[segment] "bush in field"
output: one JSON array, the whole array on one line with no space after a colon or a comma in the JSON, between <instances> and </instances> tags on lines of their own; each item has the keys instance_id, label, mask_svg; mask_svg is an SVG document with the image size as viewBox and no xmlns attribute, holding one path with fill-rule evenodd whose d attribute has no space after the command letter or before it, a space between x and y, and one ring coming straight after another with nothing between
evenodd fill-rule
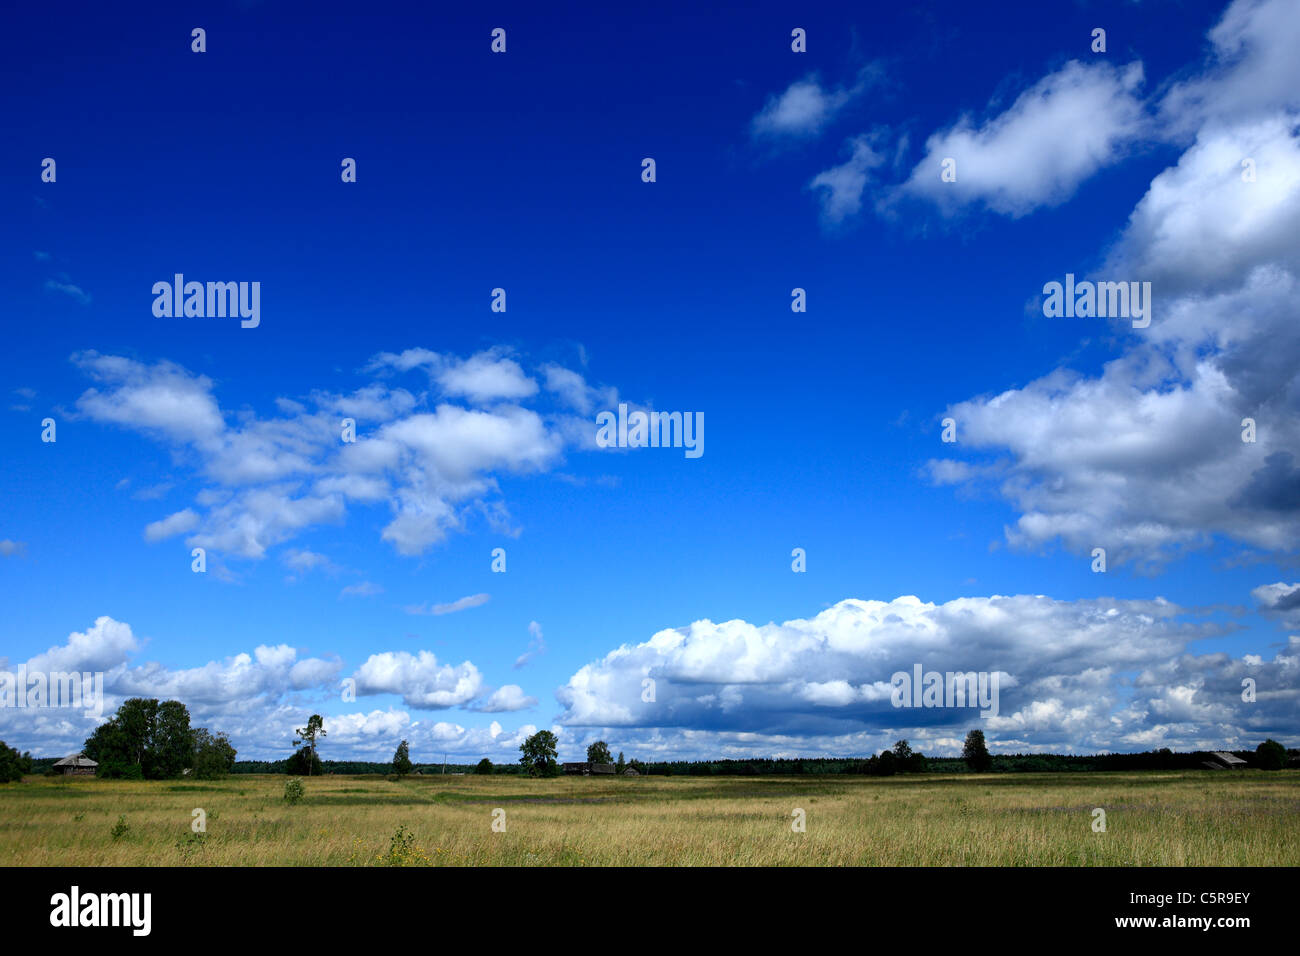
<instances>
[{"instance_id":1,"label":"bush in field","mask_svg":"<svg viewBox=\"0 0 1300 956\"><path fill-rule=\"evenodd\" d=\"M30 753L21 754L15 749L8 747L4 742L0 740L0 784L16 781L20 781L24 773L30 773L32 768L32 761Z\"/></svg>"},{"instance_id":2,"label":"bush in field","mask_svg":"<svg viewBox=\"0 0 1300 956\"><path fill-rule=\"evenodd\" d=\"M119 760L113 760L101 763L97 770L97 774L100 778L131 780L144 780L144 774L142 766L137 763L126 763Z\"/></svg>"},{"instance_id":3,"label":"bush in field","mask_svg":"<svg viewBox=\"0 0 1300 956\"><path fill-rule=\"evenodd\" d=\"M124 815L120 815L115 825L111 828L110 833L114 841L119 839L126 835L129 830L129 825L126 823Z\"/></svg>"},{"instance_id":4,"label":"bush in field","mask_svg":"<svg viewBox=\"0 0 1300 956\"><path fill-rule=\"evenodd\" d=\"M1270 738L1259 745L1256 751L1256 764L1264 770L1280 770L1286 765L1288 757L1286 749L1282 745Z\"/></svg>"},{"instance_id":5,"label":"bush in field","mask_svg":"<svg viewBox=\"0 0 1300 956\"><path fill-rule=\"evenodd\" d=\"M390 839L390 847L388 853L380 856L375 860L379 865L390 866L422 866L429 865L430 861L428 856L416 843L414 834L404 825L400 825Z\"/></svg>"},{"instance_id":6,"label":"bush in field","mask_svg":"<svg viewBox=\"0 0 1300 956\"><path fill-rule=\"evenodd\" d=\"M284 801L292 805L300 801L305 795L305 788L301 780L294 778L286 781L283 797Z\"/></svg>"}]
</instances>

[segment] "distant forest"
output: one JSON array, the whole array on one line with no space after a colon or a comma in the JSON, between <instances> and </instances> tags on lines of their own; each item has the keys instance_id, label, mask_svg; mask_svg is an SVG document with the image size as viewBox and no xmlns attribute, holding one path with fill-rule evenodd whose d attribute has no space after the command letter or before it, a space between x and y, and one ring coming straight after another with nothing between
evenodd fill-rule
<instances>
[{"instance_id":1,"label":"distant forest","mask_svg":"<svg viewBox=\"0 0 1300 956\"><path fill-rule=\"evenodd\" d=\"M694 776L817 775L848 774L891 775L899 771L872 758L811 758L649 762L638 760L635 764L640 774ZM1211 759L1208 752L1177 753L1164 749L1150 752L1085 755L1034 754L992 755L991 771L1010 773L1202 769L1202 762ZM330 774L391 774L393 769L392 762L322 760L323 769ZM925 757L922 772L943 773L971 773L962 757ZM286 773L287 760L272 761L236 761L232 773ZM521 774L526 771L517 762L492 766L492 774ZM448 762L445 766L446 773L474 774L477 765ZM413 764L413 771L428 775L444 773L444 764ZM1254 750L1228 751L1254 767L1259 758Z\"/></svg>"}]
</instances>

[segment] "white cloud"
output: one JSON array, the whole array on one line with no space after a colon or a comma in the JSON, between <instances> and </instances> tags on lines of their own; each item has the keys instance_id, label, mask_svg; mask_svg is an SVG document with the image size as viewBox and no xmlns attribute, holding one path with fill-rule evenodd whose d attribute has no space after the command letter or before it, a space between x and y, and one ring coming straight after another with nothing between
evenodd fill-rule
<instances>
[{"instance_id":1,"label":"white cloud","mask_svg":"<svg viewBox=\"0 0 1300 956\"><path fill-rule=\"evenodd\" d=\"M416 656L403 651L371 655L355 674L358 695L389 693L400 695L406 706L418 709L443 709L464 705L479 695L482 687L482 678L477 668L468 660L457 666L439 664L435 655L427 651L420 651Z\"/></svg>"},{"instance_id":2,"label":"white cloud","mask_svg":"<svg viewBox=\"0 0 1300 956\"><path fill-rule=\"evenodd\" d=\"M490 599L490 595L485 593L479 593L460 598L452 602L436 604L430 606L423 604L404 608L408 614L426 614L438 616L457 612L481 606L487 603Z\"/></svg>"},{"instance_id":3,"label":"white cloud","mask_svg":"<svg viewBox=\"0 0 1300 956\"><path fill-rule=\"evenodd\" d=\"M195 505L149 524L148 540L186 533L188 545L254 559L316 525L342 522L350 504L387 503L394 515L380 536L402 554L419 555L474 517L486 517L495 529L509 527L509 514L498 496L497 475L543 472L562 460L565 447L593 447L595 431L588 419L576 417L571 409L617 393L587 385L581 376L555 365L545 366L545 395L516 362L493 349L462 360L421 349L378 355L368 368L382 374L423 369L447 399L427 409L427 397L375 382L343 395L314 390L307 404L283 397L275 401L281 417L261 418L249 410L227 416L216 403L213 381L164 360L150 365L127 358L82 351L72 360L97 383L78 399L77 412L92 420L142 431L169 444L178 467L197 464L199 476L210 483L196 495ZM341 442L341 417L356 421L357 441ZM560 407L532 409L513 403L521 398L540 398ZM450 400L457 396L491 408L465 407Z\"/></svg>"},{"instance_id":4,"label":"white cloud","mask_svg":"<svg viewBox=\"0 0 1300 956\"><path fill-rule=\"evenodd\" d=\"M360 597L371 596L383 593L383 589L381 586L369 581L364 581L356 584L345 586L340 593L340 597Z\"/></svg>"},{"instance_id":5,"label":"white cloud","mask_svg":"<svg viewBox=\"0 0 1300 956\"><path fill-rule=\"evenodd\" d=\"M172 536L189 532L195 529L200 523L199 514L188 508L181 511L174 513L163 519L148 524L144 530L144 536L147 541L152 542L160 541Z\"/></svg>"},{"instance_id":6,"label":"white cloud","mask_svg":"<svg viewBox=\"0 0 1300 956\"><path fill-rule=\"evenodd\" d=\"M83 306L89 305L92 301L91 296L78 286L68 282L61 282L49 279L45 284L46 291L58 292L66 295Z\"/></svg>"},{"instance_id":7,"label":"white cloud","mask_svg":"<svg viewBox=\"0 0 1300 956\"><path fill-rule=\"evenodd\" d=\"M901 193L929 199L949 214L974 203L1011 217L1023 216L1039 207L1057 205L1069 199L1084 180L1121 159L1134 142L1148 135L1148 119L1136 92L1144 77L1140 62L1120 69L1103 62L1086 65L1073 60L1020 95L1009 109L980 124L967 115L951 127L928 137L925 156L901 188ZM942 159L956 160L956 182L943 182L940 177Z\"/></svg>"},{"instance_id":8,"label":"white cloud","mask_svg":"<svg viewBox=\"0 0 1300 956\"><path fill-rule=\"evenodd\" d=\"M820 173L811 180L809 188L822 191L821 198L823 220L832 223L837 223L860 212L862 197L873 170L884 162L883 158L871 145L866 136L851 140L852 154L845 163Z\"/></svg>"},{"instance_id":9,"label":"white cloud","mask_svg":"<svg viewBox=\"0 0 1300 956\"><path fill-rule=\"evenodd\" d=\"M854 86L849 88L825 88L816 76L812 75L796 81L780 94L772 96L751 122L752 134L757 138L797 137L804 138L818 135L831 122L841 109L866 89L870 73L864 70Z\"/></svg>"},{"instance_id":10,"label":"white cloud","mask_svg":"<svg viewBox=\"0 0 1300 956\"><path fill-rule=\"evenodd\" d=\"M25 555L27 546L27 542L16 541L9 539L4 539L0 541L0 556L6 557L21 556Z\"/></svg>"},{"instance_id":11,"label":"white cloud","mask_svg":"<svg viewBox=\"0 0 1300 956\"><path fill-rule=\"evenodd\" d=\"M1237 0L1227 9L1218 24L1208 34L1213 48L1210 61L1199 75L1172 86L1161 103L1162 119L1177 132L1193 131L1207 123L1245 123L1275 115L1279 108L1300 109L1300 62L1294 52L1300 48L1300 22L1293 0Z\"/></svg>"},{"instance_id":12,"label":"white cloud","mask_svg":"<svg viewBox=\"0 0 1300 956\"><path fill-rule=\"evenodd\" d=\"M656 633L643 643L622 646L577 671L556 694L565 709L560 723L624 741L642 757L657 749L666 754L863 753L906 737L925 752L953 752L970 726L983 727L993 743L1059 752L1132 749L1128 742L1144 734L1157 741L1143 746L1222 747L1252 739L1264 727L1294 726L1300 707L1300 638L1272 661L1252 663L1223 654L1191 655L1185 648L1220 628L1165 600L1059 600L1032 595L994 596L930 604L905 596L889 602L844 600L814 617L761 626L738 620L716 623L706 620ZM894 708L890 678L919 664L927 671L999 673L999 713L984 721L973 708ZM1276 692L1267 703L1243 704L1240 677L1249 671ZM643 700L646 679L654 681L654 700Z\"/></svg>"},{"instance_id":13,"label":"white cloud","mask_svg":"<svg viewBox=\"0 0 1300 956\"><path fill-rule=\"evenodd\" d=\"M538 702L536 698L525 694L519 685L509 684L501 687L492 693L486 701L474 709L487 713L519 711L536 706Z\"/></svg>"},{"instance_id":14,"label":"white cloud","mask_svg":"<svg viewBox=\"0 0 1300 956\"><path fill-rule=\"evenodd\" d=\"M527 650L517 658L514 665L515 669L523 667L535 657L546 653L546 645L541 625L536 621L531 621L528 626L531 637Z\"/></svg>"}]
</instances>

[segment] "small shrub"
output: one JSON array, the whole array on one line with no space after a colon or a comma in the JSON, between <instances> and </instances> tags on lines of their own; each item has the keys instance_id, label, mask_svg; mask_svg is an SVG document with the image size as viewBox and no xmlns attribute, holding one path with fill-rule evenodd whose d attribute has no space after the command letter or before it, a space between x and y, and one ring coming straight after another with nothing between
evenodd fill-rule
<instances>
[{"instance_id":1,"label":"small shrub","mask_svg":"<svg viewBox=\"0 0 1300 956\"><path fill-rule=\"evenodd\" d=\"M192 856L206 845L206 833L190 832L177 841L175 846L184 861L188 862Z\"/></svg>"},{"instance_id":2,"label":"small shrub","mask_svg":"<svg viewBox=\"0 0 1300 956\"><path fill-rule=\"evenodd\" d=\"M117 821L111 829L110 832L114 842L126 835L129 830L129 825L126 823L124 815L120 815Z\"/></svg>"},{"instance_id":3,"label":"small shrub","mask_svg":"<svg viewBox=\"0 0 1300 956\"><path fill-rule=\"evenodd\" d=\"M285 785L283 798L285 802L293 805L300 801L305 795L305 789L301 780L294 778L287 781Z\"/></svg>"},{"instance_id":4,"label":"small shrub","mask_svg":"<svg viewBox=\"0 0 1300 956\"><path fill-rule=\"evenodd\" d=\"M416 845L414 834L404 825L397 828L390 840L390 847L388 853L377 858L375 863L385 866L395 866L399 867L429 865L430 861L426 853Z\"/></svg>"}]
</instances>

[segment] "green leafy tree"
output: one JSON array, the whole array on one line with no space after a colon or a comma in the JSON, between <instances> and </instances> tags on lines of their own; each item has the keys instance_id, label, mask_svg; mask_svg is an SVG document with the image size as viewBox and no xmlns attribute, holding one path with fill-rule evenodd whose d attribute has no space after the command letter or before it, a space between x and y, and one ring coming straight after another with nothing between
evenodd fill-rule
<instances>
[{"instance_id":1,"label":"green leafy tree","mask_svg":"<svg viewBox=\"0 0 1300 956\"><path fill-rule=\"evenodd\" d=\"M309 719L306 727L295 729L296 738L293 746L307 745L311 752L311 760L309 764L309 770L316 765L316 747L318 738L327 736L321 715L313 714Z\"/></svg>"},{"instance_id":2,"label":"green leafy tree","mask_svg":"<svg viewBox=\"0 0 1300 956\"><path fill-rule=\"evenodd\" d=\"M971 771L979 773L986 772L992 767L992 758L987 748L983 732L977 728L968 732L963 748L962 757Z\"/></svg>"},{"instance_id":3,"label":"green leafy tree","mask_svg":"<svg viewBox=\"0 0 1300 956\"><path fill-rule=\"evenodd\" d=\"M623 752L620 751L615 765L617 773L621 775L625 771L626 765Z\"/></svg>"},{"instance_id":4,"label":"green leafy tree","mask_svg":"<svg viewBox=\"0 0 1300 956\"><path fill-rule=\"evenodd\" d=\"M407 740L402 740L398 746L393 759L393 772L399 776L403 776L409 774L412 769L412 763L409 756L409 749Z\"/></svg>"},{"instance_id":5,"label":"green leafy tree","mask_svg":"<svg viewBox=\"0 0 1300 956\"><path fill-rule=\"evenodd\" d=\"M194 743L187 707L177 700L160 702L156 699L132 698L123 702L114 715L98 727L86 741L83 750L86 756L98 763L100 776L130 779L162 779L177 776L193 763Z\"/></svg>"},{"instance_id":6,"label":"green leafy tree","mask_svg":"<svg viewBox=\"0 0 1300 956\"><path fill-rule=\"evenodd\" d=\"M898 761L905 764L911 757L913 752L907 740L903 739L896 742L893 749L893 754Z\"/></svg>"},{"instance_id":7,"label":"green leafy tree","mask_svg":"<svg viewBox=\"0 0 1300 956\"><path fill-rule=\"evenodd\" d=\"M1259 745L1256 750L1256 761L1259 767L1266 770L1279 770L1286 766L1288 758L1287 750L1279 743L1270 738Z\"/></svg>"},{"instance_id":8,"label":"green leafy tree","mask_svg":"<svg viewBox=\"0 0 1300 956\"><path fill-rule=\"evenodd\" d=\"M591 763L610 764L614 762L611 753L605 741L598 741L588 746L586 756L587 762Z\"/></svg>"},{"instance_id":9,"label":"green leafy tree","mask_svg":"<svg viewBox=\"0 0 1300 956\"><path fill-rule=\"evenodd\" d=\"M477 763L474 773L482 775L489 775L493 773L493 765L489 758L484 757Z\"/></svg>"},{"instance_id":10,"label":"green leafy tree","mask_svg":"<svg viewBox=\"0 0 1300 956\"><path fill-rule=\"evenodd\" d=\"M555 776L558 772L557 760L558 748L558 740L552 732L543 730L533 734L520 746L521 756L520 762L530 776Z\"/></svg>"},{"instance_id":11,"label":"green leafy tree","mask_svg":"<svg viewBox=\"0 0 1300 956\"><path fill-rule=\"evenodd\" d=\"M32 769L32 759L30 753L19 754L17 750L9 747L2 741L0 741L0 784L19 781L25 773L30 773Z\"/></svg>"},{"instance_id":12,"label":"green leafy tree","mask_svg":"<svg viewBox=\"0 0 1300 956\"><path fill-rule=\"evenodd\" d=\"M180 701L168 700L159 704L155 715L152 739L150 743L150 764L146 769L146 775L156 779L166 779L180 776L182 771L192 766L194 755L194 739L187 708Z\"/></svg>"},{"instance_id":13,"label":"green leafy tree","mask_svg":"<svg viewBox=\"0 0 1300 956\"><path fill-rule=\"evenodd\" d=\"M193 772L195 777L201 779L220 779L233 770L237 753L225 733L212 734L205 728L197 728L193 731L194 743Z\"/></svg>"}]
</instances>

